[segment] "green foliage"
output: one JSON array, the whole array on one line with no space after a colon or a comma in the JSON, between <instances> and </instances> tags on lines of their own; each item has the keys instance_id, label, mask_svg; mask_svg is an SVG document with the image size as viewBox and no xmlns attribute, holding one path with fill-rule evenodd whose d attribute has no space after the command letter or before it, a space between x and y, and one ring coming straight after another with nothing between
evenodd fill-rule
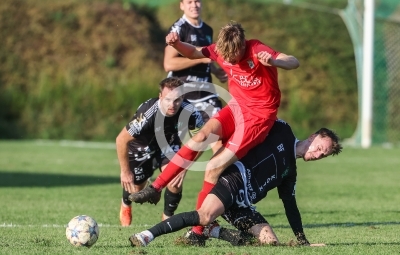
<instances>
[{"instance_id":1,"label":"green foliage","mask_svg":"<svg viewBox=\"0 0 400 255\"><path fill-rule=\"evenodd\" d=\"M0 138L26 138L112 140L133 114L138 105L148 98L157 96L158 82L166 75L162 67L165 35L168 28L181 14L178 1L161 7L149 7L130 0L79 1L75 0L63 1L5 0L0 2L0 37L5 39L0 41ZM203 19L214 28L214 40L220 27L232 20L242 23L246 31L247 38L257 38L279 51L296 56L301 64L299 69L292 71L280 70L280 86L283 93L279 116L289 122L298 135L308 134L322 126L333 128L343 137L350 137L355 129L357 118L357 84L353 48L346 28L339 16L275 3L260 3L235 0L203 1Z\"/></svg>"},{"instance_id":2,"label":"green foliage","mask_svg":"<svg viewBox=\"0 0 400 255\"><path fill-rule=\"evenodd\" d=\"M219 254L223 255L268 254L397 254L399 247L399 234L400 228L398 203L400 196L398 190L398 170L400 149L354 149L346 147L340 155L313 162L303 162L298 159L298 182L296 188L297 203L302 214L304 230L309 240L315 243L326 243L327 247L235 247L218 240L208 241L205 248L177 246L174 242L185 230L159 237L146 248L130 248L127 238L132 234L149 228L160 221L163 208L162 200L157 206L146 204L133 206L133 226L123 228L119 226L119 211L121 199L121 189L119 177L119 168L113 143L29 141L1 141L0 146L0 196L0 248L2 254L175 254ZM71 218L81 214L91 215L100 225L100 238L92 248L76 248L69 244L65 236L65 227ZM294 239L276 190L272 190L264 200L257 204L257 208L270 223L282 243L287 243ZM183 198L177 212L191 211L195 206L195 201L202 184L203 172L189 171L185 177ZM220 223L226 227L230 227L221 218Z\"/></svg>"},{"instance_id":3,"label":"green foliage","mask_svg":"<svg viewBox=\"0 0 400 255\"><path fill-rule=\"evenodd\" d=\"M141 9L131 8L125 11L119 3L89 2L56 2L44 4L37 2L6 0L1 3L1 37L8 40L1 40L1 56L5 60L0 67L0 95L6 99L0 115L9 126L15 125L23 128L20 135L3 133L0 137L50 138L111 140L127 121L141 102L146 98L157 96L158 82L164 75L161 71L153 72L161 69L162 55L158 54L163 48L161 40L155 38L163 33L157 30L158 26L154 21L141 14ZM8 130L4 124L1 128Z\"/></svg>"}]
</instances>

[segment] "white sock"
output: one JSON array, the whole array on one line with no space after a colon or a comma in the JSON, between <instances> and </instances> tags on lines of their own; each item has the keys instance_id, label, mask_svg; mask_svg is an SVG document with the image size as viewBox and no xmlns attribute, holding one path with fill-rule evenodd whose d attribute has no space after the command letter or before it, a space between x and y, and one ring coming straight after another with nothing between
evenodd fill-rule
<instances>
[{"instance_id":1,"label":"white sock","mask_svg":"<svg viewBox=\"0 0 400 255\"><path fill-rule=\"evenodd\" d=\"M212 228L210 232L210 237L217 238L219 238L220 228L220 226L216 226Z\"/></svg>"},{"instance_id":2,"label":"white sock","mask_svg":"<svg viewBox=\"0 0 400 255\"><path fill-rule=\"evenodd\" d=\"M148 237L148 241L150 242L150 241L154 240L154 236L153 235L150 231L146 230L144 231L143 231L140 233Z\"/></svg>"}]
</instances>

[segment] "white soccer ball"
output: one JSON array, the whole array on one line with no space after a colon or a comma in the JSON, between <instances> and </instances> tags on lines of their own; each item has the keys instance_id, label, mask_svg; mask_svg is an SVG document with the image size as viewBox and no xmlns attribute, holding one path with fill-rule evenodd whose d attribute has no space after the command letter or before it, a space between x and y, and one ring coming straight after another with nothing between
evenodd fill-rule
<instances>
[{"instance_id":1,"label":"white soccer ball","mask_svg":"<svg viewBox=\"0 0 400 255\"><path fill-rule=\"evenodd\" d=\"M99 228L97 223L94 219L89 216L85 215L80 215L71 219L67 226L66 231L66 236L68 240L72 245L77 246L81 246L90 247L95 244L98 239L99 235Z\"/></svg>"}]
</instances>

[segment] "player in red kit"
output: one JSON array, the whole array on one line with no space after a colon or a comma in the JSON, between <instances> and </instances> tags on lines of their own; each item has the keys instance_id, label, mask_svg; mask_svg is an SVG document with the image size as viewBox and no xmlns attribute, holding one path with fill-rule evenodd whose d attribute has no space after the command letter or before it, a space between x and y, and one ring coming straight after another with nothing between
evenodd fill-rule
<instances>
[{"instance_id":1,"label":"player in red kit","mask_svg":"<svg viewBox=\"0 0 400 255\"><path fill-rule=\"evenodd\" d=\"M200 48L180 41L179 36L173 32L167 35L166 43L172 46L182 55L190 59L209 58L217 63L227 73L229 81L228 86L232 98L225 107L210 119L197 134L190 139L178 152L172 159L166 168L149 187L130 196L131 200L137 203L149 202L157 203L156 199L161 191L173 177L189 167L198 154L211 143L221 139L224 146L207 162L203 187L199 194L196 209L198 209L207 195L215 185L221 173L230 165L240 159L252 148L264 141L277 117L278 109L280 103L281 95L278 83L278 75L277 68L289 70L299 68L299 62L295 57L276 51L258 40L246 40L243 28L237 23L231 23L221 28L216 43ZM196 234L202 234L203 227L193 227L192 232Z\"/></svg>"}]
</instances>

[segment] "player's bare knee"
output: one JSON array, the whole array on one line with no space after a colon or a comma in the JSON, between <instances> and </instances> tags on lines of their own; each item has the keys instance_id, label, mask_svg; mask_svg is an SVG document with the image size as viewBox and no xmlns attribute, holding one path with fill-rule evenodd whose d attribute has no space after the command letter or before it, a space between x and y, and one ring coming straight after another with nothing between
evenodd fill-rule
<instances>
[{"instance_id":1,"label":"player's bare knee","mask_svg":"<svg viewBox=\"0 0 400 255\"><path fill-rule=\"evenodd\" d=\"M138 192L142 190L146 187L146 183L148 182L143 182L145 183L138 184L134 184L134 190L133 194L134 193Z\"/></svg>"},{"instance_id":2,"label":"player's bare knee","mask_svg":"<svg viewBox=\"0 0 400 255\"><path fill-rule=\"evenodd\" d=\"M260 242L260 243L265 244L278 245L279 243L279 241L271 226L269 224L263 223L265 224L258 224L249 229L249 233L253 234Z\"/></svg>"},{"instance_id":3,"label":"player's bare knee","mask_svg":"<svg viewBox=\"0 0 400 255\"><path fill-rule=\"evenodd\" d=\"M180 185L168 185L167 188L173 193L180 193L182 190L182 186Z\"/></svg>"},{"instance_id":4,"label":"player's bare knee","mask_svg":"<svg viewBox=\"0 0 400 255\"><path fill-rule=\"evenodd\" d=\"M258 239L260 242L260 243L264 244L275 245L279 245L279 243L278 239L272 236L267 236L269 235L265 236L266 235L262 236L259 236Z\"/></svg>"},{"instance_id":5,"label":"player's bare knee","mask_svg":"<svg viewBox=\"0 0 400 255\"><path fill-rule=\"evenodd\" d=\"M205 226L210 224L215 218L213 215L206 211L201 208L198 211L200 221L200 225L201 225Z\"/></svg>"}]
</instances>

